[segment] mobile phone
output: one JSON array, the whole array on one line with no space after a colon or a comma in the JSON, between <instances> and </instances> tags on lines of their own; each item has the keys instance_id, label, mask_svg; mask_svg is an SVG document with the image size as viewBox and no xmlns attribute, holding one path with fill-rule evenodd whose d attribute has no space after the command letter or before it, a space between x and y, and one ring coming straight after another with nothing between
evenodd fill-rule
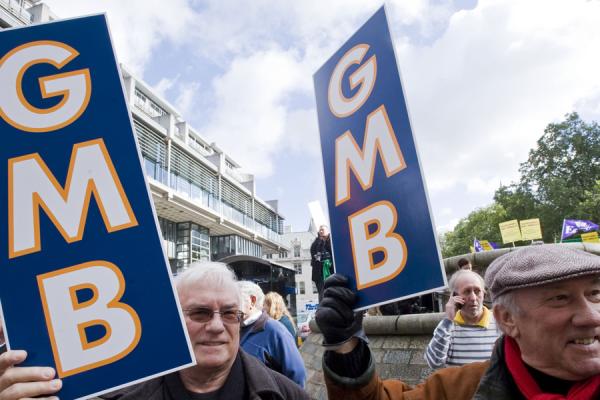
<instances>
[{"instance_id":1,"label":"mobile phone","mask_svg":"<svg viewBox=\"0 0 600 400\"><path fill-rule=\"evenodd\" d=\"M458 311L459 310L462 308L463 304L461 303L455 303L455 307ZM454 292L452 294L453 298L454 296L458 296L458 293Z\"/></svg>"}]
</instances>

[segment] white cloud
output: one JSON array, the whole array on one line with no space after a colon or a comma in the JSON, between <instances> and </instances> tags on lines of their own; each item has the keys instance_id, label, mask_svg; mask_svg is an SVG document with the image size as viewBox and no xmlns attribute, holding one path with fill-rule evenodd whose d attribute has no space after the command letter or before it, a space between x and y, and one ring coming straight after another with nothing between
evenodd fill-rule
<instances>
[{"instance_id":1,"label":"white cloud","mask_svg":"<svg viewBox=\"0 0 600 400\"><path fill-rule=\"evenodd\" d=\"M166 92L170 90L178 80L178 76L174 78L169 78L165 77L161 78L158 83L153 86L153 89L162 97L166 97Z\"/></svg>"},{"instance_id":2,"label":"white cloud","mask_svg":"<svg viewBox=\"0 0 600 400\"><path fill-rule=\"evenodd\" d=\"M280 150L279 146L285 134L285 124L288 112L286 101L298 88L300 80L299 71L295 53L274 49L268 51L258 52L248 57L235 59L228 70L214 81L214 109L211 113L207 124L202 130L203 134L220 144L222 148L231 153L234 159L243 165L252 167L252 172L259 176L269 175L272 171L272 156Z\"/></svg>"},{"instance_id":3,"label":"white cloud","mask_svg":"<svg viewBox=\"0 0 600 400\"><path fill-rule=\"evenodd\" d=\"M179 93L175 102L175 107L180 111L181 115L185 118L191 115L195 102L196 97L199 93L199 90L201 86L199 82L180 82L178 86L179 90Z\"/></svg>"},{"instance_id":4,"label":"white cloud","mask_svg":"<svg viewBox=\"0 0 600 400\"><path fill-rule=\"evenodd\" d=\"M600 2L580 0L483 0L467 10L456 10L456 3L430 0L395 0L386 2L415 135L438 223L446 228L476 208L490 204L495 188L518 178L518 168L549 122L561 120L566 112L580 111L584 118L600 118L600 52L596 51L600 38ZM379 3L360 0L307 0L303 2L195 0L128 0L46 1L60 17L107 11L120 60L140 76L152 64L158 91L166 95L202 134L215 141L248 171L264 178L272 174L274 155L284 152L304 153L309 163L319 159L312 75L378 7ZM180 58L162 59L159 52L162 46L181 47Z\"/></svg>"},{"instance_id":5,"label":"white cloud","mask_svg":"<svg viewBox=\"0 0 600 400\"><path fill-rule=\"evenodd\" d=\"M187 34L189 26L194 19L195 13L187 0L171 0L167 2L160 0L88 0L84 1L62 0L44 0L54 13L63 18L106 12L119 61L125 63L137 76L143 76L145 66L152 58L154 50L162 43L166 41L171 45L177 45L182 43L188 38Z\"/></svg>"},{"instance_id":6,"label":"white cloud","mask_svg":"<svg viewBox=\"0 0 600 400\"><path fill-rule=\"evenodd\" d=\"M482 2L475 9L454 14L446 32L429 47L404 43L398 49L401 66L415 133L421 151L423 166L434 190L448 189L452 182L463 183L470 193L485 194L489 204L500 180L505 184L518 178L518 164L526 160L528 152L549 122L559 120L578 105L594 112L589 100L597 99L600 86L600 54L594 50L600 38L600 3L580 1L567 2L547 1L516 2L498 0ZM470 204L472 209L486 204Z\"/></svg>"}]
</instances>

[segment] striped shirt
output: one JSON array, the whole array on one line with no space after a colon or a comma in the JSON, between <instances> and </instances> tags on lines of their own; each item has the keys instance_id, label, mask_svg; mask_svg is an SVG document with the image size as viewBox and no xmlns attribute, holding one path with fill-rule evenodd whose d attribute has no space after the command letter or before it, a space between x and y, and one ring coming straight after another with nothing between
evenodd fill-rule
<instances>
[{"instance_id":1,"label":"striped shirt","mask_svg":"<svg viewBox=\"0 0 600 400\"><path fill-rule=\"evenodd\" d=\"M492 314L489 310L485 309L488 314L489 320L487 326L460 324L454 321L448 319L444 319L439 323L434 332L433 337L428 346L425 353L425 358L430 368L435 369L441 368L447 366L452 366L461 365L473 362L488 360L491 356L492 351L495 342L500 335Z\"/></svg>"}]
</instances>

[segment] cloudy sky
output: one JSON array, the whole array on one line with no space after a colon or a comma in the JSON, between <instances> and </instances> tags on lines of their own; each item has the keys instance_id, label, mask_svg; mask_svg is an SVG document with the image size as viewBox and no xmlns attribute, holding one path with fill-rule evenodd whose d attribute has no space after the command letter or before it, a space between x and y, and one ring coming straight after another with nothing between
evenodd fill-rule
<instances>
[{"instance_id":1,"label":"cloudy sky","mask_svg":"<svg viewBox=\"0 0 600 400\"><path fill-rule=\"evenodd\" d=\"M386 3L411 118L438 231L449 230L472 210L490 204L498 186L518 179L518 168L548 123L561 120L567 112L578 111L584 119L600 120L600 0L453 0L395 0ZM295 230L305 230L310 219L307 203L315 199L326 205L312 79L313 74L384 2L357 0L168 0L44 0L60 18L107 11L118 59L178 108L185 119L210 141L215 141L249 173L256 175L258 196L265 200L280 199L280 210Z\"/></svg>"}]
</instances>

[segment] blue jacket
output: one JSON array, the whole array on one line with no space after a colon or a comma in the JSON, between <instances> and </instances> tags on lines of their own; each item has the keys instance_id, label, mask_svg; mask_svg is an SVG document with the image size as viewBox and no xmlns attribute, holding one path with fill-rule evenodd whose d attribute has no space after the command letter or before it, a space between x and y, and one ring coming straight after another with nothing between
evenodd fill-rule
<instances>
[{"instance_id":1,"label":"blue jacket","mask_svg":"<svg viewBox=\"0 0 600 400\"><path fill-rule=\"evenodd\" d=\"M304 387L306 376L306 372L302 358L296 346L294 339L287 329L279 322L271 318L263 311L259 319L249 326L242 328L240 343L243 350L259 359L266 365L272 369L283 374L302 387Z\"/></svg>"}]
</instances>

